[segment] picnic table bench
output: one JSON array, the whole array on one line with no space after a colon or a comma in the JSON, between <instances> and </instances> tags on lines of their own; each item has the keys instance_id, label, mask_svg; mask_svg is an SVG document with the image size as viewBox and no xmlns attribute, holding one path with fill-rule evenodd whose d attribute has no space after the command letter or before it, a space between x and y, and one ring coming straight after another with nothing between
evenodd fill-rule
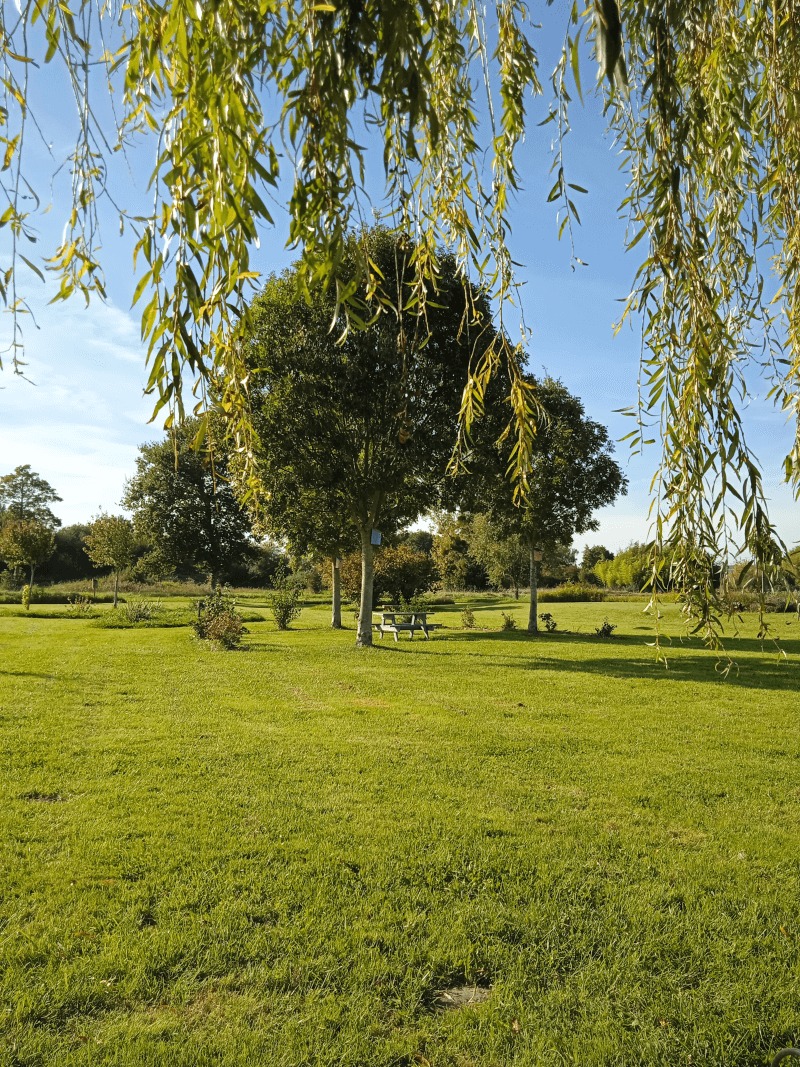
<instances>
[{"instance_id":1,"label":"picnic table bench","mask_svg":"<svg viewBox=\"0 0 800 1067\"><path fill-rule=\"evenodd\" d=\"M378 631L381 639L385 633L393 633L395 642L397 642L399 633L408 632L411 640L415 632L420 631L424 633L426 640L429 639L429 632L437 628L438 624L428 622L427 617L429 613L424 611L399 611L392 609L385 609L378 612L373 612L373 616L380 616L380 621L373 617L372 628Z\"/></svg>"}]
</instances>

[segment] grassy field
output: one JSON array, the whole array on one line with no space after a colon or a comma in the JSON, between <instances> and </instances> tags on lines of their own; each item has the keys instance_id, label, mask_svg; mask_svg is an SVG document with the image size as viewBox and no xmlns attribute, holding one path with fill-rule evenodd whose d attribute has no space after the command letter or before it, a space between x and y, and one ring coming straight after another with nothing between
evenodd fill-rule
<instances>
[{"instance_id":1,"label":"grassy field","mask_svg":"<svg viewBox=\"0 0 800 1067\"><path fill-rule=\"evenodd\" d=\"M504 1067L508 1065L762 1065L777 1048L800 1041L800 754L797 616L775 617L789 661L759 646L752 621L730 645L740 669L721 679L714 655L675 639L668 672L654 662L649 622L635 603L546 605L566 634L499 633L501 600L474 603L479 631L459 630L461 603L436 615L446 625L430 642L385 639L372 650L355 650L353 630L331 633L323 604L307 607L291 632L277 632L270 621L248 623L247 651L221 654L196 642L186 626L110 630L44 607L26 616L11 605L0 611L0 1064L24 1067L260 1065L362 1067ZM438 991L465 983L492 990L483 1004L457 1011L438 1010ZM593 632L607 615L618 638L600 641ZM666 606L664 628L679 634L677 608ZM250 618L268 613L250 598ZM523 625L527 604L510 608Z\"/></svg>"}]
</instances>

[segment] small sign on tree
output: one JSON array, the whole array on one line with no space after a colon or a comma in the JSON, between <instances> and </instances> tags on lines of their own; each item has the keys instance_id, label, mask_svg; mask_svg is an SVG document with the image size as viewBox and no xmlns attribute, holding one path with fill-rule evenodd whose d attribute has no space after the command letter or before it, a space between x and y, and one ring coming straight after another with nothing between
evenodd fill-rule
<instances>
[{"instance_id":1,"label":"small sign on tree","mask_svg":"<svg viewBox=\"0 0 800 1067\"><path fill-rule=\"evenodd\" d=\"M374 546L380 546L381 542L381 533L378 531L373 529L371 533L371 544Z\"/></svg>"}]
</instances>

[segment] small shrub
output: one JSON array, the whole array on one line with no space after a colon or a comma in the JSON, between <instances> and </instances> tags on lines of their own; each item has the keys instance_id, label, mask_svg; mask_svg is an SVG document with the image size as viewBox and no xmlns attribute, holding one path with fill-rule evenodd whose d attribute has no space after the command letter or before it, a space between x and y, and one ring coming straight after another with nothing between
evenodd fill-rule
<instances>
[{"instance_id":1,"label":"small shrub","mask_svg":"<svg viewBox=\"0 0 800 1067\"><path fill-rule=\"evenodd\" d=\"M195 633L200 639L207 640L228 650L240 647L241 635L246 632L241 617L235 610L236 602L227 588L218 587L202 604L197 620L192 624Z\"/></svg>"},{"instance_id":2,"label":"small shrub","mask_svg":"<svg viewBox=\"0 0 800 1067\"><path fill-rule=\"evenodd\" d=\"M122 606L122 612L127 621L133 623L152 620L163 611L163 607L159 601L155 600L149 600L139 597L132 597Z\"/></svg>"},{"instance_id":3,"label":"small shrub","mask_svg":"<svg viewBox=\"0 0 800 1067\"><path fill-rule=\"evenodd\" d=\"M26 611L30 609L31 595L31 589L30 585L26 584L23 588L22 593L21 602Z\"/></svg>"},{"instance_id":4,"label":"small shrub","mask_svg":"<svg viewBox=\"0 0 800 1067\"><path fill-rule=\"evenodd\" d=\"M613 635L613 631L618 627L614 624L611 624L607 618L605 618L601 626L595 629L595 633L602 638L609 638Z\"/></svg>"},{"instance_id":5,"label":"small shrub","mask_svg":"<svg viewBox=\"0 0 800 1067\"><path fill-rule=\"evenodd\" d=\"M462 627L465 629L473 629L475 626L475 618L473 608L467 607L461 611L461 615Z\"/></svg>"},{"instance_id":6,"label":"small shrub","mask_svg":"<svg viewBox=\"0 0 800 1067\"><path fill-rule=\"evenodd\" d=\"M540 613L539 618L544 624L546 631L549 633L555 632L557 628L557 624L551 613Z\"/></svg>"},{"instance_id":7,"label":"small shrub","mask_svg":"<svg viewBox=\"0 0 800 1067\"><path fill-rule=\"evenodd\" d=\"M517 624L514 618L510 615L504 612L501 612L503 619L501 626L501 631L512 631L517 629Z\"/></svg>"},{"instance_id":8,"label":"small shrub","mask_svg":"<svg viewBox=\"0 0 800 1067\"><path fill-rule=\"evenodd\" d=\"M241 618L232 610L212 617L207 620L205 626L205 638L226 649L231 650L239 647L241 642L241 635L246 632Z\"/></svg>"},{"instance_id":9,"label":"small shrub","mask_svg":"<svg viewBox=\"0 0 800 1067\"><path fill-rule=\"evenodd\" d=\"M75 595L68 597L66 614L75 617L87 617L93 614L93 605L91 600L87 597L76 593Z\"/></svg>"},{"instance_id":10,"label":"small shrub","mask_svg":"<svg viewBox=\"0 0 800 1067\"><path fill-rule=\"evenodd\" d=\"M273 579L274 591L268 598L268 605L279 630L288 630L291 622L300 615L302 608L300 601L302 589L292 583L287 579L284 566L280 564Z\"/></svg>"}]
</instances>

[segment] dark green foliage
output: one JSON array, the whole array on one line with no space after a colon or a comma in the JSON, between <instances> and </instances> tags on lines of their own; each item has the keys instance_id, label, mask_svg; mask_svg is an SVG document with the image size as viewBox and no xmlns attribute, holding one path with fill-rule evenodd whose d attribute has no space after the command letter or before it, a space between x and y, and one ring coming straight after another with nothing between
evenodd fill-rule
<instances>
[{"instance_id":1,"label":"dark green foliage","mask_svg":"<svg viewBox=\"0 0 800 1067\"><path fill-rule=\"evenodd\" d=\"M551 613L540 613L539 618L544 624L547 633L555 632L557 628L557 624Z\"/></svg>"},{"instance_id":2,"label":"dark green foliage","mask_svg":"<svg viewBox=\"0 0 800 1067\"><path fill-rule=\"evenodd\" d=\"M502 580L486 561L477 543L475 525L467 515L448 512L439 512L436 517L436 528L432 540L431 552L437 568L440 584L443 589L472 590L485 590L496 581L498 586L502 587Z\"/></svg>"},{"instance_id":3,"label":"dark green foliage","mask_svg":"<svg viewBox=\"0 0 800 1067\"><path fill-rule=\"evenodd\" d=\"M90 531L89 524L74 524L54 531L55 550L53 556L38 569L39 579L49 582L61 582L88 579L100 573L108 573L98 569L87 554L84 538Z\"/></svg>"},{"instance_id":4,"label":"dark green foliage","mask_svg":"<svg viewBox=\"0 0 800 1067\"><path fill-rule=\"evenodd\" d=\"M430 530L422 529L423 530L403 531L397 537L397 543L407 543L418 552L422 552L428 555L432 555L433 541L433 534Z\"/></svg>"},{"instance_id":5,"label":"dark green foliage","mask_svg":"<svg viewBox=\"0 0 800 1067\"><path fill-rule=\"evenodd\" d=\"M397 545L388 545L377 550L374 557L373 608L379 601L388 600L396 604L404 599L409 600L416 594L426 592L433 588L438 574L433 558L415 550L409 543L402 542ZM361 589L362 562L360 553L352 553L343 559L341 569L342 592L349 600L359 601Z\"/></svg>"},{"instance_id":6,"label":"dark green foliage","mask_svg":"<svg viewBox=\"0 0 800 1067\"><path fill-rule=\"evenodd\" d=\"M207 453L190 448L199 427L198 419L189 419L182 427L172 430L165 440L141 445L137 462L137 473L127 481L122 504L133 514L136 533L152 547L138 565L155 578L174 574L181 579L209 575L213 586L225 578L229 571L251 557L250 523L246 513L237 500L228 480L228 458L219 450L212 464Z\"/></svg>"},{"instance_id":7,"label":"dark green foliage","mask_svg":"<svg viewBox=\"0 0 800 1067\"><path fill-rule=\"evenodd\" d=\"M611 624L606 617L600 627L595 629L595 633L600 637L605 638L610 638L613 634L614 630L617 628L615 624Z\"/></svg>"},{"instance_id":8,"label":"dark green foliage","mask_svg":"<svg viewBox=\"0 0 800 1067\"><path fill-rule=\"evenodd\" d=\"M522 507L516 507L513 486L504 476L513 442L507 441L492 453L485 445L482 454L490 458L476 471L477 477L472 493L475 511L486 511L494 522L523 537L533 546L543 549L570 545L574 535L597 528L593 513L627 491L627 479L612 457L613 447L606 428L586 417L582 402L570 393L560 381L549 378L538 380L531 375L527 378L534 387L545 414L539 421L535 442L532 469L528 476L529 494Z\"/></svg>"}]
</instances>

